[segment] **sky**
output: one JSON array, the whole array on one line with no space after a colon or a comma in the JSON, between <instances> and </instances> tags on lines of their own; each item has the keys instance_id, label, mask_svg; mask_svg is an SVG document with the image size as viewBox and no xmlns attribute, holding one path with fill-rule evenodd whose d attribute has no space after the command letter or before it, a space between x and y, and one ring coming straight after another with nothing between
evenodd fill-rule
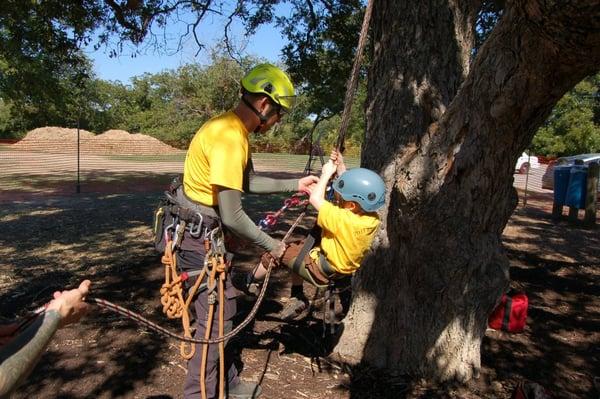
<instances>
[{"instance_id":1,"label":"sky","mask_svg":"<svg viewBox=\"0 0 600 399\"><path fill-rule=\"evenodd\" d=\"M223 31L223 21L208 17L201 26L201 32L200 36L207 49L197 54L198 48L195 42L191 39L183 44L183 49L177 52L173 51L166 54L163 50L162 54L149 50L135 57L131 57L132 49L124 49L123 54L116 58L109 58L108 49L102 48L94 51L92 43L84 50L87 56L93 61L94 71L97 77L104 80L118 81L127 84L132 77L142 75L146 73L156 73L166 70L172 70L189 63L198 63L203 64L209 60L209 49L214 47L222 41ZM258 29L255 35L245 39L242 33L242 27L238 24L233 29L234 43L246 43L245 53L265 59L272 62L277 62L280 58L280 52L285 42L278 30L273 25L265 25ZM183 26L173 26L164 34L168 39L168 47L175 48Z\"/></svg>"}]
</instances>

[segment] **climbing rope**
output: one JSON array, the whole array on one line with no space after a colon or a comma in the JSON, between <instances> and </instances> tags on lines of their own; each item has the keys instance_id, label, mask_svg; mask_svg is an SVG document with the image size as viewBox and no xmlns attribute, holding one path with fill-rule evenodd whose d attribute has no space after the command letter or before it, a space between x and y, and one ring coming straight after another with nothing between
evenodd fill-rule
<instances>
[{"instance_id":1,"label":"climbing rope","mask_svg":"<svg viewBox=\"0 0 600 399\"><path fill-rule=\"evenodd\" d=\"M355 95L358 81L358 77L364 49L366 42L373 5L373 0L369 0L365 12L362 25L352 70L347 86L344 102L344 107L341 120L336 147L340 152L344 152L344 143L349 123L353 100Z\"/></svg>"}]
</instances>

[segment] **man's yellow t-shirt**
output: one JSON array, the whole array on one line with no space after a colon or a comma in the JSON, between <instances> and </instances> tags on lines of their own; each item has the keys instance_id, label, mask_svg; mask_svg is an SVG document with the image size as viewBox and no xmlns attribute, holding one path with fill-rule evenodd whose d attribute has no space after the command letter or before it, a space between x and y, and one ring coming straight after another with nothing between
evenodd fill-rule
<instances>
[{"instance_id":1,"label":"man's yellow t-shirt","mask_svg":"<svg viewBox=\"0 0 600 399\"><path fill-rule=\"evenodd\" d=\"M356 214L349 210L338 207L329 202L325 201L318 212L317 223L322 229L320 248L333 268L342 274L350 274L358 269L373 240L380 222L376 214L372 213L364 214Z\"/></svg>"},{"instance_id":2,"label":"man's yellow t-shirt","mask_svg":"<svg viewBox=\"0 0 600 399\"><path fill-rule=\"evenodd\" d=\"M233 111L229 111L206 122L197 132L191 142L185 159L183 184L185 193L190 199L208 206L216 206L218 202L216 186L220 186L243 191L244 175L250 156L247 129L239 118Z\"/></svg>"}]
</instances>

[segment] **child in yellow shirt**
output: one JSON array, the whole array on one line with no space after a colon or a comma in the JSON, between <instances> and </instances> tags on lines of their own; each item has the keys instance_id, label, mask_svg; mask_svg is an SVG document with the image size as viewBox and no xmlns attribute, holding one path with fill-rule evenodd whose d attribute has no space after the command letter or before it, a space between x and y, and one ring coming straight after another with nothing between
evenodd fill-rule
<instances>
[{"instance_id":1,"label":"child in yellow shirt","mask_svg":"<svg viewBox=\"0 0 600 399\"><path fill-rule=\"evenodd\" d=\"M310 203L318 211L317 224L321 229L320 242L316 242L318 238L310 235L303 240L292 243L285 251L281 262L293 271L291 297L286 307L294 309L290 312L283 309L284 318L291 318L302 312L309 304L303 292L303 280L320 287L327 286L330 280L352 275L359 267L374 238L380 223L378 216L375 212L385 203L385 185L381 177L371 170L363 168L346 169L341 154L334 150L329 161L323 165L321 176L310 196ZM328 182L337 172L338 176L333 182L334 202L329 202L325 197ZM259 279L264 276L266 270L261 264L254 277Z\"/></svg>"}]
</instances>

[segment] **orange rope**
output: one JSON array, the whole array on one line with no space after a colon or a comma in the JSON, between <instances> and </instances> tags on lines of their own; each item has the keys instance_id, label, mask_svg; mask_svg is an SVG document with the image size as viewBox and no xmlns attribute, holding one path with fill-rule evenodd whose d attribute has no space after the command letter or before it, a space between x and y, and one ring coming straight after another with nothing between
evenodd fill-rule
<instances>
[{"instance_id":1,"label":"orange rope","mask_svg":"<svg viewBox=\"0 0 600 399\"><path fill-rule=\"evenodd\" d=\"M184 305L185 310L182 315L182 323L185 337L192 338L190 320L189 311L189 307L200 285L206 274L206 269L203 269L201 273L196 280L195 284L190 291ZM195 352L195 345L191 343L181 342L180 345L180 353L183 358L187 360L191 359ZM186 345L189 345L189 351L186 351Z\"/></svg>"},{"instance_id":2,"label":"orange rope","mask_svg":"<svg viewBox=\"0 0 600 399\"><path fill-rule=\"evenodd\" d=\"M200 371L200 375L201 389L202 399L206 399L206 372L208 349L208 344L203 344L202 353L202 359ZM207 315L206 327L205 332L205 340L209 339L211 334L212 324L214 312L214 302L209 301L209 305ZM209 276L208 287L209 291L213 286L214 287L217 270L216 264L217 262L216 258L213 257L211 260L213 266ZM213 294L211 293L209 296Z\"/></svg>"},{"instance_id":3,"label":"orange rope","mask_svg":"<svg viewBox=\"0 0 600 399\"><path fill-rule=\"evenodd\" d=\"M164 254L161 260L165 267L165 282L160 289L161 299L161 303L163 306L163 312L169 319L181 318L185 337L192 338L189 307L206 273L206 270L202 270L190 292L186 300L184 300L183 293L183 282L187 279L177 273L176 258L172 251L172 240L167 240ZM180 347L180 353L183 358L187 360L191 359L195 352L195 346L188 342L181 342ZM189 350L186 346L189 345Z\"/></svg>"},{"instance_id":4,"label":"orange rope","mask_svg":"<svg viewBox=\"0 0 600 399\"><path fill-rule=\"evenodd\" d=\"M219 255L218 271L219 273L219 337L224 336L224 305L225 301L224 290L224 283L226 276L226 265L223 258L223 255ZM225 383L224 379L225 373L225 341L221 341L219 344L220 369L219 388L219 398L224 399L224 387Z\"/></svg>"},{"instance_id":5,"label":"orange rope","mask_svg":"<svg viewBox=\"0 0 600 399\"><path fill-rule=\"evenodd\" d=\"M172 249L172 241L167 240L164 254L161 260L165 267L165 282L160 289L161 297L161 303L163 306L163 312L170 319L181 317L183 312L183 305L184 303L181 277L178 274L176 268L176 257L173 256Z\"/></svg>"},{"instance_id":6,"label":"orange rope","mask_svg":"<svg viewBox=\"0 0 600 399\"><path fill-rule=\"evenodd\" d=\"M194 297L207 273L206 268L202 270L185 300L183 298L183 283L188 277L177 273L176 260L172 248L172 241L167 239L164 255L161 260L165 267L165 281L160 290L163 312L169 318L181 318L185 337L192 338L190 322L189 308ZM215 287L218 272L219 308L219 337L224 336L224 305L225 301L224 288L224 282L226 278L227 268L223 255L219 254L211 256L210 261L212 267L208 276L208 288ZM219 369L219 398L224 399L225 351L225 342L220 340L219 345L220 364ZM202 399L206 399L206 373L208 350L208 344L203 344L200 377ZM180 342L180 355L187 360L191 359L195 352L195 344L188 342ZM205 335L205 341L210 339L214 314L214 302L210 302L208 308ZM205 239L206 256L210 256L210 240Z\"/></svg>"}]
</instances>

